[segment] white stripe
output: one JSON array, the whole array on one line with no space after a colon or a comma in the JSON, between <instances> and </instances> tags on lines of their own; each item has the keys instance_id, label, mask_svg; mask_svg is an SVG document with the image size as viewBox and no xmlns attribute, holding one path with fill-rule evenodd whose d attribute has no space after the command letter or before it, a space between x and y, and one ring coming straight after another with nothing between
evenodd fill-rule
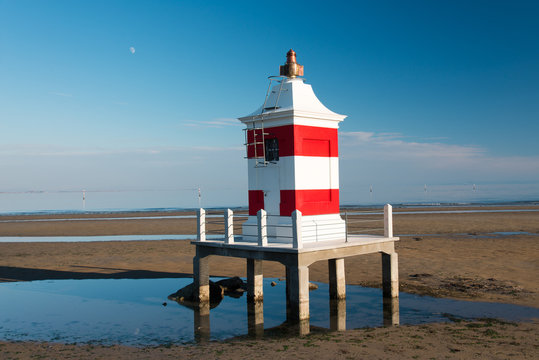
<instances>
[{"instance_id":1,"label":"white stripe","mask_svg":"<svg viewBox=\"0 0 539 360\"><path fill-rule=\"evenodd\" d=\"M270 163L265 167L261 167L255 168L255 159L248 159L248 165L249 190L266 190L270 191L287 190L304 190L327 189L339 189L339 161L338 157L289 156L291 157L282 157L274 164Z\"/></svg>"}]
</instances>

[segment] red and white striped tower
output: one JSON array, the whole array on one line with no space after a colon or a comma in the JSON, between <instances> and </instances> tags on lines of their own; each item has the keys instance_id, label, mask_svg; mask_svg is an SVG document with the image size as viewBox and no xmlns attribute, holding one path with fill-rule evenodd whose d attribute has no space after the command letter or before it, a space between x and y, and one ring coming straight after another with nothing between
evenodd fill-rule
<instances>
[{"instance_id":1,"label":"red and white striped tower","mask_svg":"<svg viewBox=\"0 0 539 360\"><path fill-rule=\"evenodd\" d=\"M339 214L338 125L346 116L332 112L321 103L314 93L311 86L298 77L303 75L303 66L297 64L295 51L291 50L287 53L287 63L280 67L280 77L270 77L270 86L264 103L258 110L247 116L238 119L246 125L246 140L248 164L249 204L249 218L243 226L243 239L254 240L257 234L256 225L258 211L263 208L267 213L267 231L271 241L284 242L291 242L291 213L297 209L302 213L302 226L303 242L345 239L345 225ZM276 85L272 87L272 80Z\"/></svg>"}]
</instances>

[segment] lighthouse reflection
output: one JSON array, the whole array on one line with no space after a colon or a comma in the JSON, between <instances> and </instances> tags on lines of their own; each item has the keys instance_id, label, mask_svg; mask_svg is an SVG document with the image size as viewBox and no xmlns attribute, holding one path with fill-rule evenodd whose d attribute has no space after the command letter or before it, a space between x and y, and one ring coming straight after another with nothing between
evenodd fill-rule
<instances>
[{"instance_id":1,"label":"lighthouse reflection","mask_svg":"<svg viewBox=\"0 0 539 360\"><path fill-rule=\"evenodd\" d=\"M346 300L344 299L341 300L337 299L330 299L330 330L335 331L342 331L346 330Z\"/></svg>"},{"instance_id":2,"label":"lighthouse reflection","mask_svg":"<svg viewBox=\"0 0 539 360\"><path fill-rule=\"evenodd\" d=\"M247 301L247 312L248 328L248 332L249 336L256 338L260 338L264 333L264 316L263 311L264 307L263 301L259 301L255 302Z\"/></svg>"},{"instance_id":3,"label":"lighthouse reflection","mask_svg":"<svg viewBox=\"0 0 539 360\"><path fill-rule=\"evenodd\" d=\"M210 339L211 330L210 332L210 306L209 302L205 302L207 303L202 303L198 306L193 308L194 316L194 336L195 342L199 343L208 342Z\"/></svg>"},{"instance_id":4,"label":"lighthouse reflection","mask_svg":"<svg viewBox=\"0 0 539 360\"><path fill-rule=\"evenodd\" d=\"M253 302L246 301L247 325L247 333L249 337L259 339L263 337L300 336L307 335L314 331L345 331L347 328L347 304L346 300L338 300L334 299L329 301L329 329L311 325L309 319L300 321L294 320L294 316L287 316L287 318L282 324L268 328L264 328L264 301ZM198 343L202 343L210 341L211 335L210 312L210 307L209 303L201 303L200 306L188 307L193 310L194 323L194 340ZM381 319L384 326L392 326L399 325L399 304L398 299L381 299L383 310ZM270 318L274 310L271 305L268 314Z\"/></svg>"}]
</instances>

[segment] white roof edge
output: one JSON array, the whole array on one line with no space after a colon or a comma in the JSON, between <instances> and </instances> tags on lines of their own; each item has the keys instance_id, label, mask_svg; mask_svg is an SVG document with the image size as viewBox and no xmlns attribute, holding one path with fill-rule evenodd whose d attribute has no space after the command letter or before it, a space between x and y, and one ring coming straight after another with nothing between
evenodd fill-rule
<instances>
[{"instance_id":1,"label":"white roof edge","mask_svg":"<svg viewBox=\"0 0 539 360\"><path fill-rule=\"evenodd\" d=\"M333 121L340 122L344 120L348 116L335 113L331 114L327 114L311 112L299 110L287 110L283 111L275 111L270 113L266 113L257 115L250 115L237 118L243 123L247 123L259 121L269 121L274 120L281 119L285 117L297 117L308 118L312 119Z\"/></svg>"}]
</instances>

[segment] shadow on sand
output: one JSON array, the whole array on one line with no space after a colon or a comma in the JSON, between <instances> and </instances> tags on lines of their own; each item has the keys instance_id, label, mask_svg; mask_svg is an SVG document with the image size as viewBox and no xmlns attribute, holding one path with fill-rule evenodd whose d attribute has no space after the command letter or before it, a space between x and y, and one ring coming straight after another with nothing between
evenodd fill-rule
<instances>
[{"instance_id":1,"label":"shadow on sand","mask_svg":"<svg viewBox=\"0 0 539 360\"><path fill-rule=\"evenodd\" d=\"M144 270L139 270L101 267L77 266L73 266L73 268L80 268L82 271L66 271L32 268L0 266L0 281L7 282L45 280L64 280L68 279L72 280L87 279L142 279L165 278L185 278L192 277L192 274L184 273L164 272ZM96 271L91 271L92 268Z\"/></svg>"}]
</instances>

